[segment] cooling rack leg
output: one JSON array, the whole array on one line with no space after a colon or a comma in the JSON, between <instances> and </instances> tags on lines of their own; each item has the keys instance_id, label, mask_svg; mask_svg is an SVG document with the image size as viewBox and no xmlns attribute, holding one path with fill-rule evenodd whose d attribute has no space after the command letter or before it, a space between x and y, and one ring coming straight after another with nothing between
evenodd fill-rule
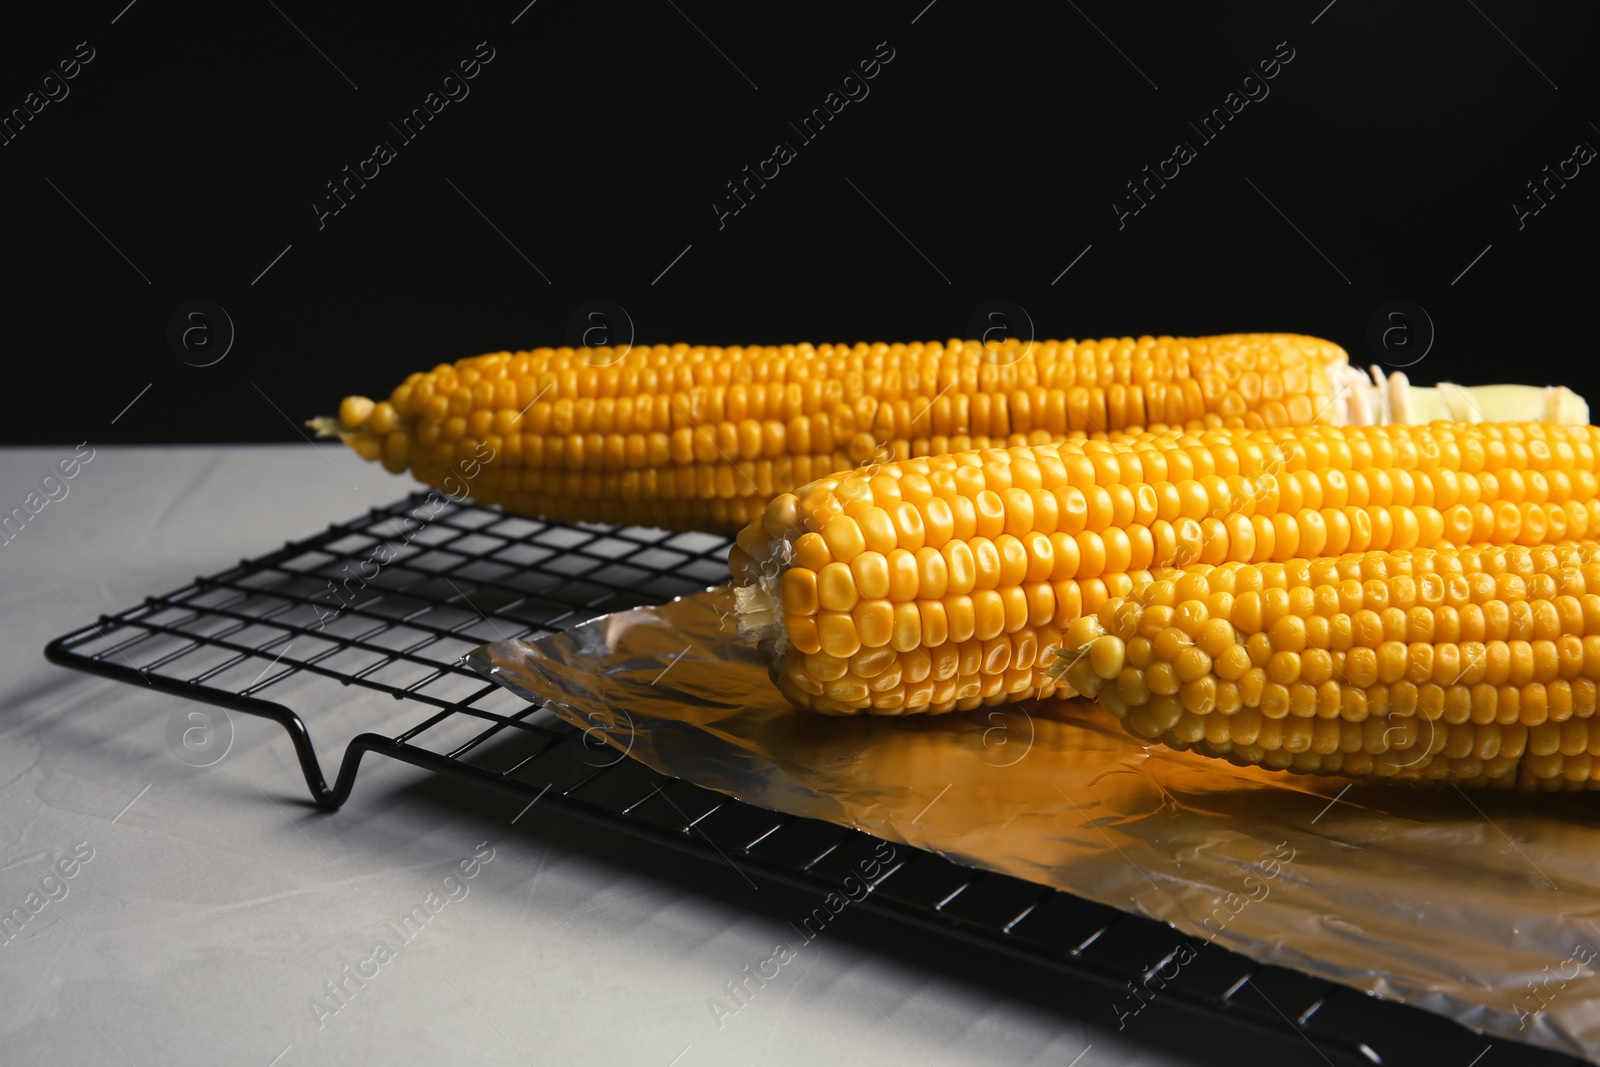
<instances>
[{"instance_id":1,"label":"cooling rack leg","mask_svg":"<svg viewBox=\"0 0 1600 1067\"><path fill-rule=\"evenodd\" d=\"M355 768L347 754L346 765L341 771L339 792L331 791L325 781L308 729L298 714L282 705L246 696L228 695L138 671L130 667L70 651L67 645L82 635L72 634L51 642L44 650L45 659L55 664L138 686L144 685L177 698L201 702L277 722L289 734L309 790L318 805L330 809L336 809L349 794ZM369 734L361 737L385 740Z\"/></svg>"}]
</instances>

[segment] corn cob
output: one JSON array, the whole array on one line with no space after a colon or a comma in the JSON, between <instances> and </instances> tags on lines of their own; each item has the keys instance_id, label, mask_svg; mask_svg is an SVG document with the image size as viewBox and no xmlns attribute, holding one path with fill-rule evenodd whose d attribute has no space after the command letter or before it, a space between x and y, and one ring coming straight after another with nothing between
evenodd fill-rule
<instances>
[{"instance_id":1,"label":"corn cob","mask_svg":"<svg viewBox=\"0 0 1600 1067\"><path fill-rule=\"evenodd\" d=\"M832 714L943 712L1061 691L1051 665L1055 649L1083 645L1090 616L1176 565L1258 564L1304 557L1492 543L1533 546L1600 532L1599 429L1551 424L1436 424L1426 427L1311 427L1296 430L1169 432L913 459L825 478L778 498L741 534L729 555L745 634L766 646L777 686L797 705Z\"/></svg>"},{"instance_id":2,"label":"corn cob","mask_svg":"<svg viewBox=\"0 0 1600 1067\"><path fill-rule=\"evenodd\" d=\"M472 497L520 513L561 520L651 525L732 533L760 514L772 497L830 473L866 462L1051 441L1130 428L1279 427L1345 420L1366 389L1334 385L1336 375L1352 373L1341 347L1315 338L1288 334L1243 334L1200 338L1143 337L1100 340L847 346L567 348L484 355L409 376L383 403L350 396L336 418L311 421L321 434L340 436L364 457L439 487L457 483L463 460L493 457L470 465Z\"/></svg>"},{"instance_id":3,"label":"corn cob","mask_svg":"<svg viewBox=\"0 0 1600 1067\"><path fill-rule=\"evenodd\" d=\"M1113 597L1074 624L1050 672L1099 703L1136 736L1240 763L1313 773L1552 791L1600 788L1600 726L1593 726L1600 675L1600 544L1588 541L1555 545L1359 553L1279 564L1200 566L1154 584L1136 600Z\"/></svg>"}]
</instances>

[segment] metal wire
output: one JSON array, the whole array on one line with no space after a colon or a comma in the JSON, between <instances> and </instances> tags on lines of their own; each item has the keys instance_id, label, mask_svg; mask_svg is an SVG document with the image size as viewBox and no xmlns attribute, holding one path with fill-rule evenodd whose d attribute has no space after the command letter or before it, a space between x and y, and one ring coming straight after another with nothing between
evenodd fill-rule
<instances>
[{"instance_id":1,"label":"metal wire","mask_svg":"<svg viewBox=\"0 0 1600 1067\"><path fill-rule=\"evenodd\" d=\"M613 610L662 601L726 580L727 539L703 534L544 523L461 502L431 512L419 493L121 612L50 642L45 656L58 664L277 721L289 733L312 797L331 810L349 798L363 754L373 751L731 866L743 876L765 878L821 894L838 890L877 839L842 826L775 813L657 774L474 673L462 663L463 653L491 639L537 638ZM1008 876L973 870L920 850L895 845L900 860L881 873L857 909L977 943L1105 985L1108 1007L1170 959L1181 938L1171 927ZM1468 1062L1489 1047L1497 1064L1577 1064L1572 1058L1474 1034L1448 1020L1206 945L1160 991L1176 1005L1313 1042L1331 1063L1440 1062ZM361 733L347 745L334 786L327 786L307 725L296 711L268 698L297 675L363 687L419 706L424 718L398 735Z\"/></svg>"}]
</instances>

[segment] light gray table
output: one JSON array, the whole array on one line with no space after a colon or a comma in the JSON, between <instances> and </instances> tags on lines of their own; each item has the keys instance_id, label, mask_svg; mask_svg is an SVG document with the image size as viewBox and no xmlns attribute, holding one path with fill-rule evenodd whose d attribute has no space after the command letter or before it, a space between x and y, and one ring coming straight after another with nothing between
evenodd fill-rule
<instances>
[{"instance_id":1,"label":"light gray table","mask_svg":"<svg viewBox=\"0 0 1600 1067\"><path fill-rule=\"evenodd\" d=\"M734 872L535 808L512 825L521 804L376 756L367 756L349 804L333 815L312 809L288 740L276 724L235 714L228 755L206 769L180 761L168 740L169 721L199 710L226 728L218 710L49 665L40 652L50 638L407 493L414 486L336 447L100 448L0 553L0 908L28 915L0 950L0 1064L167 1065L640 1064L655 1067L731 1064L1131 1064L1324 1062L1305 1042L1247 1042L1219 1023L1190 1017L1158 1000L1118 1034L1111 993L982 951L845 912L735 1014L717 1019L707 1001L767 956L816 902L783 887L752 888ZM348 738L366 729L394 733L421 720L415 707L334 683L293 680L264 694L303 713L330 776ZM20 505L71 446L0 450L0 513ZM447 899L408 942L390 928L433 891ZM479 848L493 857L468 879L443 881ZM68 877L42 881L77 848L93 855ZM381 939L393 958L365 964ZM326 989L343 981L343 1003Z\"/></svg>"}]
</instances>

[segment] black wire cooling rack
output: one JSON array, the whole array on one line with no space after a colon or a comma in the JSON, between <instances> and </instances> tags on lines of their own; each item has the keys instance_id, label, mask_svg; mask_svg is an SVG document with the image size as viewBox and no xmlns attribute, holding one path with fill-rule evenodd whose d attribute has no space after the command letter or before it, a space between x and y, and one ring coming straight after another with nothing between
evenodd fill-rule
<instances>
[{"instance_id":1,"label":"black wire cooling rack","mask_svg":"<svg viewBox=\"0 0 1600 1067\"><path fill-rule=\"evenodd\" d=\"M658 773L486 680L460 662L465 652L490 640L547 635L603 613L670 599L726 580L727 539L703 534L537 522L470 504L449 503L430 516L417 494L118 613L50 642L44 655L57 664L277 721L289 734L312 796L330 810L348 800L362 757L369 751L560 809L569 814L820 895L841 889L880 845L877 838L829 823L772 812ZM1102 983L1122 997L1167 965L1187 942L1173 927L1017 878L981 871L902 845L856 909L974 942ZM1163 999L1255 1029L1303 1036L1331 1062L1360 1064L1561 1065L1581 1060L1480 1035L1441 1017L1205 944L1161 990ZM261 696L294 675L314 675L382 692L427 710L421 722L396 736L364 732L348 742L334 786L328 787L305 721L297 711Z\"/></svg>"}]
</instances>

